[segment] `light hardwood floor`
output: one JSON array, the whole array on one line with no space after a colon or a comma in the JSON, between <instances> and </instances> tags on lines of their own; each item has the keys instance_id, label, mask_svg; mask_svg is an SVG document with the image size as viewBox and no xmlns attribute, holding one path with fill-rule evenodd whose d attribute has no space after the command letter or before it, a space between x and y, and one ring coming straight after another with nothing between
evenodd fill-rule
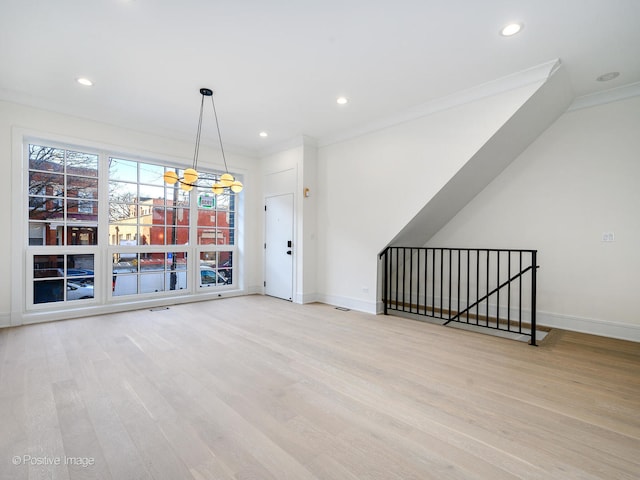
<instances>
[{"instance_id":1,"label":"light hardwood floor","mask_svg":"<svg viewBox=\"0 0 640 480\"><path fill-rule=\"evenodd\" d=\"M339 311L327 305L297 305L267 297L253 296L174 306L167 310L130 312L0 330L0 479L257 479L262 480L355 479L640 479L640 344L554 330L540 347L406 319ZM89 465L63 465L75 461Z\"/></svg>"}]
</instances>

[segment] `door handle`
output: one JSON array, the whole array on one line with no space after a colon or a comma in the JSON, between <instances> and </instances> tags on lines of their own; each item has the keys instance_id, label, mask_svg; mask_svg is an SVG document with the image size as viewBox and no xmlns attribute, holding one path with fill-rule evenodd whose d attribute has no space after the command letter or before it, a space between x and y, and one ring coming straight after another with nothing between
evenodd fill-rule
<instances>
[{"instance_id":1,"label":"door handle","mask_svg":"<svg viewBox=\"0 0 640 480\"><path fill-rule=\"evenodd\" d=\"M292 255L292 251L290 250L289 249L286 253L288 254L286 255Z\"/></svg>"}]
</instances>

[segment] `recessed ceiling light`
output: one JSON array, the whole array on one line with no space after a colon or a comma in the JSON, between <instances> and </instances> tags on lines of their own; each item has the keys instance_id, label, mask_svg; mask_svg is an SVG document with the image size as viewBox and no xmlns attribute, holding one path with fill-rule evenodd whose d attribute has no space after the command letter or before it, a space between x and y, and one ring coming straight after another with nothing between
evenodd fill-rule
<instances>
[{"instance_id":1,"label":"recessed ceiling light","mask_svg":"<svg viewBox=\"0 0 640 480\"><path fill-rule=\"evenodd\" d=\"M611 72L598 76L596 79L597 81L604 82L612 80L616 78L620 75L620 74L621 73L613 71L615 72Z\"/></svg>"},{"instance_id":2,"label":"recessed ceiling light","mask_svg":"<svg viewBox=\"0 0 640 480\"><path fill-rule=\"evenodd\" d=\"M260 132L259 135L260 137L264 138L268 137L268 133L264 131Z\"/></svg>"},{"instance_id":3,"label":"recessed ceiling light","mask_svg":"<svg viewBox=\"0 0 640 480\"><path fill-rule=\"evenodd\" d=\"M343 105L348 103L348 99L345 97L338 97L336 101L338 104Z\"/></svg>"},{"instance_id":4,"label":"recessed ceiling light","mask_svg":"<svg viewBox=\"0 0 640 480\"><path fill-rule=\"evenodd\" d=\"M521 23L512 23L507 25L501 29L500 34L503 36L510 36L514 35L518 33L523 29L524 25Z\"/></svg>"},{"instance_id":5,"label":"recessed ceiling light","mask_svg":"<svg viewBox=\"0 0 640 480\"><path fill-rule=\"evenodd\" d=\"M80 84L84 86L93 86L93 82L87 78L83 77L81 77L76 79L76 81Z\"/></svg>"}]
</instances>

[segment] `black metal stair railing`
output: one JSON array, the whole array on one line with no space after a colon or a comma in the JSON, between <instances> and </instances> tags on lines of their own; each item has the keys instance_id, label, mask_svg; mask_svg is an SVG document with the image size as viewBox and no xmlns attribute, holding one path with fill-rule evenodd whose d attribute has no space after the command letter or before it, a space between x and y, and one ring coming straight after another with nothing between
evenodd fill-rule
<instances>
[{"instance_id":1,"label":"black metal stair railing","mask_svg":"<svg viewBox=\"0 0 640 480\"><path fill-rule=\"evenodd\" d=\"M530 336L530 345L536 345L536 296L537 250L457 248L388 247L380 255L383 265L383 286L382 297L385 315L390 310L440 319L446 324L455 322Z\"/></svg>"}]
</instances>

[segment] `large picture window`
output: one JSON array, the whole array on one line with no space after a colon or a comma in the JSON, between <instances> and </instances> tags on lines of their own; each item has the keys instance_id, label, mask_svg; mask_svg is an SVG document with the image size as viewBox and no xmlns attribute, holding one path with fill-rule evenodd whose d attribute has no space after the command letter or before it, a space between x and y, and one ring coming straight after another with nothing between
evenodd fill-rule
<instances>
[{"instance_id":1,"label":"large picture window","mask_svg":"<svg viewBox=\"0 0 640 480\"><path fill-rule=\"evenodd\" d=\"M146 161L80 148L51 145L46 142L26 142L28 166L28 243L27 282L32 293L30 308L59 305L69 306L124 301L130 302L137 297L203 293L210 289L230 289L237 284L236 266L233 261L237 256L237 195L231 192L215 195L205 186L218 180L220 173L202 171L205 185L187 192L174 185L166 185L163 178L166 171L174 171L182 177L181 169L160 162ZM105 270L97 265L110 265Z\"/></svg>"}]
</instances>

